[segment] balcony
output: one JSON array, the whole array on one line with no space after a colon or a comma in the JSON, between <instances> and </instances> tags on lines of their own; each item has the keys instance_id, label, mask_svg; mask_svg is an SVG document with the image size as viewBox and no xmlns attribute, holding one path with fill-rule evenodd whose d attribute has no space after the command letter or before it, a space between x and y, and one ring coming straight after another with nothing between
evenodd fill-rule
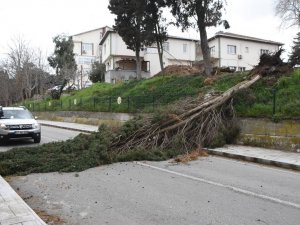
<instances>
[{"instance_id":1,"label":"balcony","mask_svg":"<svg viewBox=\"0 0 300 225\"><path fill-rule=\"evenodd\" d=\"M105 82L108 83L114 83L122 81L126 81L133 80L137 79L137 75L136 70L108 70L110 71L106 71L105 76ZM150 78L150 72L142 71L141 74L144 79Z\"/></svg>"}]
</instances>

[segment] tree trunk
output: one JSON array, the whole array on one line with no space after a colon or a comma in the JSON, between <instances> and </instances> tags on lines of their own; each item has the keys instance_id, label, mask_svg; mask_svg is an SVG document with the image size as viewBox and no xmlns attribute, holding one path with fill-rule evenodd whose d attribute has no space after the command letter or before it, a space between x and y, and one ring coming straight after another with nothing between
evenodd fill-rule
<instances>
[{"instance_id":1,"label":"tree trunk","mask_svg":"<svg viewBox=\"0 0 300 225\"><path fill-rule=\"evenodd\" d=\"M203 57L204 64L205 70L205 74L207 75L211 75L212 71L211 59L209 45L208 46L207 34L205 25L203 25L200 23L198 23L198 27L200 32L200 36L201 46Z\"/></svg>"},{"instance_id":2,"label":"tree trunk","mask_svg":"<svg viewBox=\"0 0 300 225\"><path fill-rule=\"evenodd\" d=\"M141 61L140 54L140 50L136 51L136 69L137 79L140 80L142 79L141 68Z\"/></svg>"},{"instance_id":3,"label":"tree trunk","mask_svg":"<svg viewBox=\"0 0 300 225\"><path fill-rule=\"evenodd\" d=\"M155 27L156 37L157 37L156 39L157 43L157 47L159 58L160 66L161 68L161 72L164 68L163 57L163 44L160 38L160 34L159 33L160 29L158 23Z\"/></svg>"}]
</instances>

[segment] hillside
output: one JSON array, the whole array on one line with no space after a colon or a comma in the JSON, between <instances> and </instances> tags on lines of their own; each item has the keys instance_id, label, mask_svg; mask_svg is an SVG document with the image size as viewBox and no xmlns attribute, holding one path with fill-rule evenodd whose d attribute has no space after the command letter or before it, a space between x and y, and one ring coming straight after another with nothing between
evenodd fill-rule
<instances>
[{"instance_id":1,"label":"hillside","mask_svg":"<svg viewBox=\"0 0 300 225\"><path fill-rule=\"evenodd\" d=\"M113 84L97 83L88 88L69 93L69 96L63 96L60 101L51 100L49 97L42 101L38 102L27 102L23 104L33 111L100 111L123 112L153 112L161 107L169 104L177 100L190 96L195 96L218 93L225 91L247 77L247 73L231 73L221 75L213 78L206 82L204 77L198 75L190 76L158 76L150 79L139 81L131 81L127 83ZM300 105L299 101L300 93L300 72L296 70L293 74L284 76L275 81L273 77L265 77L250 88L236 95L234 100L234 104L238 115L242 117L261 117L296 118L300 117ZM117 101L118 97L121 97L121 105ZM274 95L275 97L275 109L274 106Z\"/></svg>"}]
</instances>

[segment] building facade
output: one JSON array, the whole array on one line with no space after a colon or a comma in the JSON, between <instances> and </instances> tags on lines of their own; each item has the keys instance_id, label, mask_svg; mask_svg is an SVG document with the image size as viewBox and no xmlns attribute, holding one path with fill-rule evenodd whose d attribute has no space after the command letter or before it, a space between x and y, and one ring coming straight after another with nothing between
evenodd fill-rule
<instances>
[{"instance_id":1,"label":"building facade","mask_svg":"<svg viewBox=\"0 0 300 225\"><path fill-rule=\"evenodd\" d=\"M106 72L105 81L109 83L114 83L118 81L125 81L137 78L136 77L136 61L135 52L128 49L125 43L119 35L115 31L109 30L104 36L100 43L102 47L102 61L106 66ZM171 65L192 65L196 58L196 50L197 40L188 39L170 36L169 38L164 44L164 50L163 57L164 67ZM142 63L142 77L147 78L151 77L161 71L158 53L156 46L146 46L144 50L140 52L140 55Z\"/></svg>"},{"instance_id":2,"label":"building facade","mask_svg":"<svg viewBox=\"0 0 300 225\"><path fill-rule=\"evenodd\" d=\"M212 57L216 58L214 66L221 67L230 67L232 70L239 71L251 70L254 66L258 64L261 54L266 53L273 53L278 51L283 44L278 42L267 40L225 32L217 32L216 35L208 40L211 54L211 58Z\"/></svg>"},{"instance_id":3,"label":"building facade","mask_svg":"<svg viewBox=\"0 0 300 225\"><path fill-rule=\"evenodd\" d=\"M92 69L92 65L95 61L102 62L102 50L99 44L103 37L106 32L112 28L108 27L100 28L88 31L73 35L72 37L74 44L74 51L76 63L78 68L76 77L75 84L79 89L87 87L91 85L91 81L89 79L89 73Z\"/></svg>"},{"instance_id":4,"label":"building facade","mask_svg":"<svg viewBox=\"0 0 300 225\"><path fill-rule=\"evenodd\" d=\"M111 28L107 26L100 28L73 35L75 57L78 68L75 84L79 89L90 86L89 73L92 68L92 64L97 61L105 64L106 68L105 82L110 83L114 83L118 81L126 81L136 78L136 61L135 52L128 49L121 37ZM260 55L264 53L270 53L278 51L283 44L278 42L230 33L224 32L218 32L212 38L208 39L211 55L214 59L213 62L215 67L230 67L232 70L239 71L251 70L254 66L258 64ZM165 67L172 65L191 65L196 62L203 60L203 56L200 47L199 40L170 36L164 44L163 61ZM148 78L153 76L161 71L157 48L154 44L153 46L146 46L140 53L142 64L142 78Z\"/></svg>"},{"instance_id":5,"label":"building facade","mask_svg":"<svg viewBox=\"0 0 300 225\"><path fill-rule=\"evenodd\" d=\"M278 51L283 44L278 42L230 33L218 32L216 35L208 40L211 54L214 59L213 62L215 67L230 67L232 70L239 71L251 70L259 61L260 55L264 53L272 53ZM119 80L124 81L136 78L136 71L135 52L128 49L121 37L114 30L109 30L105 34L100 42L100 46L102 46L102 61L106 66L106 76L105 81L109 83L113 83ZM191 65L195 62L203 60L203 56L200 47L199 40L188 39L179 37L169 36L169 38L164 44L164 50L163 57L164 67L171 65ZM142 77L145 78L151 77L161 71L158 54L156 46L146 46L144 50L140 52L142 63Z\"/></svg>"}]
</instances>

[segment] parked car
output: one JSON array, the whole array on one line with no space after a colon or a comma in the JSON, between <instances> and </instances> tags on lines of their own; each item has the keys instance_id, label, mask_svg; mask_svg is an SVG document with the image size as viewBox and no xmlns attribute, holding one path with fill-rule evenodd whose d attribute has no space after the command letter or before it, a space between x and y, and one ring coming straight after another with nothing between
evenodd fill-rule
<instances>
[{"instance_id":1,"label":"parked car","mask_svg":"<svg viewBox=\"0 0 300 225\"><path fill-rule=\"evenodd\" d=\"M5 144L9 139L22 138L26 138L26 137L34 139L34 143L40 143L41 139L41 127L40 125L33 116L29 110L22 106L18 107L0 107L0 144Z\"/></svg>"}]
</instances>

